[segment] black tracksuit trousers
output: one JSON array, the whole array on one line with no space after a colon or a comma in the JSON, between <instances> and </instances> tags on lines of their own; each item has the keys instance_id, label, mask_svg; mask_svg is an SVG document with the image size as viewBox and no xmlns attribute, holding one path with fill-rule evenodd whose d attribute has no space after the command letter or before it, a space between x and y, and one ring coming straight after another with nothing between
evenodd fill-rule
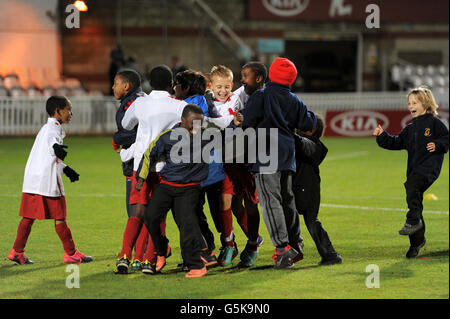
<instances>
[{"instance_id":1,"label":"black tracksuit trousers","mask_svg":"<svg viewBox=\"0 0 450 319\"><path fill-rule=\"evenodd\" d=\"M417 224L421 219L423 223L423 227L419 230L413 234L409 236L410 242L410 247L417 247L422 244L425 238L424 236L425 232L425 224L422 213L423 211L423 193L433 184L424 176L416 174L407 177L407 180L404 184L406 191L406 199L408 207L408 211L406 215L407 219L406 220L407 223L413 225Z\"/></svg>"},{"instance_id":2,"label":"black tracksuit trousers","mask_svg":"<svg viewBox=\"0 0 450 319\"><path fill-rule=\"evenodd\" d=\"M145 222L155 247L156 251L159 256L165 256L167 251L167 239L161 235L160 224L165 217L168 211L172 210L173 216L180 232L180 244L183 263L190 269L200 269L205 266L201 259L200 255L203 239L200 230L195 210L201 189L200 186L187 186L179 187L161 183L154 188L145 216Z\"/></svg>"},{"instance_id":3,"label":"black tracksuit trousers","mask_svg":"<svg viewBox=\"0 0 450 319\"><path fill-rule=\"evenodd\" d=\"M302 212L299 214L303 215L305 224L317 248L318 252L323 259L330 259L335 258L337 254L329 238L328 234L323 227L321 222L317 217L319 212L308 211Z\"/></svg>"},{"instance_id":4,"label":"black tracksuit trousers","mask_svg":"<svg viewBox=\"0 0 450 319\"><path fill-rule=\"evenodd\" d=\"M211 215L216 228L217 232L222 233L222 229L223 227L220 218L222 203L222 181L201 188L199 195L199 199L196 208L196 213L202 236L204 240L203 248L207 247L209 251L213 251L215 248L215 240L214 235L210 229L208 223L207 218L204 212L204 204L206 203L205 196L206 195L208 202Z\"/></svg>"}]
</instances>

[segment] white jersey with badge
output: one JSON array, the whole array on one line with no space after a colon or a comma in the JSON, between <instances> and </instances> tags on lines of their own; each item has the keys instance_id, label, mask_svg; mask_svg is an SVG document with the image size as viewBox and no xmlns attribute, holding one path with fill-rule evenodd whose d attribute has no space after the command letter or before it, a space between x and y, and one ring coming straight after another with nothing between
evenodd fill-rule
<instances>
[{"instance_id":1,"label":"white jersey with badge","mask_svg":"<svg viewBox=\"0 0 450 319\"><path fill-rule=\"evenodd\" d=\"M133 170L137 172L141 159L148 148L151 142L155 140L164 130L171 128L180 122L183 109L187 103L183 101L171 97L167 91L153 90L150 94L136 99L130 106L122 120L122 126L126 129L132 129L137 124L139 124L134 145L134 165ZM156 172L160 171L164 165L164 161L156 164Z\"/></svg>"},{"instance_id":2,"label":"white jersey with badge","mask_svg":"<svg viewBox=\"0 0 450 319\"><path fill-rule=\"evenodd\" d=\"M36 138L26 164L22 192L27 193L36 194L49 197L57 197L64 196L64 189L61 176L66 165L54 154L53 144L63 144L65 133L60 123L54 118L49 118L47 123L41 128Z\"/></svg>"},{"instance_id":3,"label":"white jersey with badge","mask_svg":"<svg viewBox=\"0 0 450 319\"><path fill-rule=\"evenodd\" d=\"M245 92L245 89L243 85L237 89L233 92L233 95L237 96L239 98L241 106L240 110L244 108L250 96Z\"/></svg>"}]
</instances>

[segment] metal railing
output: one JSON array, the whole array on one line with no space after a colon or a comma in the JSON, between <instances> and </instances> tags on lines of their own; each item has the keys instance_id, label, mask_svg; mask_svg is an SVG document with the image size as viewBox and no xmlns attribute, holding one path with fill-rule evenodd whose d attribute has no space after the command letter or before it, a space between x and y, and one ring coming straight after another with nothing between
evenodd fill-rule
<instances>
[{"instance_id":1,"label":"metal railing","mask_svg":"<svg viewBox=\"0 0 450 319\"><path fill-rule=\"evenodd\" d=\"M406 92L363 92L361 93L298 93L299 98L314 112L320 112L324 117L327 111L348 110L407 110ZM64 128L68 134L110 134L116 131L115 113L120 103L112 97L74 97L70 98L72 105L73 115L71 123ZM45 109L46 97L24 97L20 98L0 97L0 136L35 135L47 120L48 116ZM449 98L448 91L444 92L436 92L435 96L441 110L449 111Z\"/></svg>"},{"instance_id":2,"label":"metal railing","mask_svg":"<svg viewBox=\"0 0 450 319\"><path fill-rule=\"evenodd\" d=\"M45 107L46 97L24 97L18 98L4 97L0 99L0 136L35 135L46 121L48 117ZM114 132L116 129L115 114L119 104L113 97L71 97L73 116L70 124L65 127L66 132L70 134L101 134Z\"/></svg>"}]
</instances>

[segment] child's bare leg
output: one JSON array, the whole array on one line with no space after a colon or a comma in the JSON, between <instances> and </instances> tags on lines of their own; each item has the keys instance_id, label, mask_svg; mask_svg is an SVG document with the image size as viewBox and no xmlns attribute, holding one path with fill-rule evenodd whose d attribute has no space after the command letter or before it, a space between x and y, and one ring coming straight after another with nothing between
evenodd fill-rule
<instances>
[{"instance_id":1,"label":"child's bare leg","mask_svg":"<svg viewBox=\"0 0 450 319\"><path fill-rule=\"evenodd\" d=\"M144 220L145 212L147 206L139 203L135 203L137 204L132 205L132 211L131 215L132 217L136 217L142 220L142 221Z\"/></svg>"}]
</instances>

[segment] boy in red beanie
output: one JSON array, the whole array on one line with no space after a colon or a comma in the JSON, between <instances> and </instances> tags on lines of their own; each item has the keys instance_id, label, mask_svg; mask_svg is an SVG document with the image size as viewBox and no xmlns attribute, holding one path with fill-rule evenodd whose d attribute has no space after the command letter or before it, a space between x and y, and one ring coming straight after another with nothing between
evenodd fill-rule
<instances>
[{"instance_id":1,"label":"boy in red beanie","mask_svg":"<svg viewBox=\"0 0 450 319\"><path fill-rule=\"evenodd\" d=\"M259 149L255 159L250 159L250 171L254 173L263 218L273 243L276 248L273 258L275 262L274 268L278 269L291 267L295 262L301 260L303 256L300 246L300 224L296 209L294 195L292 189L292 176L296 170L294 130L309 131L314 129L316 125L316 117L296 95L290 92L290 87L294 82L297 76L297 70L294 64L290 60L283 58L277 58L270 67L269 74L270 81L264 88L253 93L250 97L245 108L241 112L244 119L242 125L243 130L249 127L255 128L258 146L260 139L265 139L266 149ZM276 154L271 154L271 150L274 146ZM267 154L269 154L269 161L267 164ZM275 127L276 133L272 133Z\"/></svg>"}]
</instances>

